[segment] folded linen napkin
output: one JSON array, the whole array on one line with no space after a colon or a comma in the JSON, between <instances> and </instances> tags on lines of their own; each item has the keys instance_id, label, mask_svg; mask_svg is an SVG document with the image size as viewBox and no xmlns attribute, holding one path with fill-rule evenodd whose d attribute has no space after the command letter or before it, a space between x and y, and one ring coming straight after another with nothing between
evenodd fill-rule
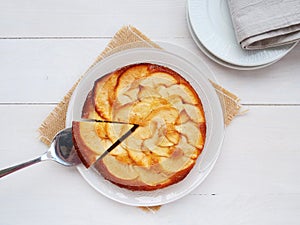
<instances>
[{"instance_id":1,"label":"folded linen napkin","mask_svg":"<svg viewBox=\"0 0 300 225\"><path fill-rule=\"evenodd\" d=\"M228 4L230 11L237 39L242 48L251 50L254 49L262 49L281 45L294 42L300 39L300 0L228 0Z\"/></svg>"}]
</instances>

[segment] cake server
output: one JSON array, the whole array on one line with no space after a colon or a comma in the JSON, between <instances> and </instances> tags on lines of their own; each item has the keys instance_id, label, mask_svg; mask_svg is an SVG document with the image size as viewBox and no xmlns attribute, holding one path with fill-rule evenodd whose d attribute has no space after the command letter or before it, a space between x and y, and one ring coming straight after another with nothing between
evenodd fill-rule
<instances>
[{"instance_id":1,"label":"cake server","mask_svg":"<svg viewBox=\"0 0 300 225\"><path fill-rule=\"evenodd\" d=\"M41 156L37 158L31 160L5 169L0 170L0 178L17 171L21 169L46 160L51 160L56 162L65 166L73 166L77 165L81 162L73 146L72 132L72 128L67 128L63 130L62 130L56 134L54 138L48 151Z\"/></svg>"}]
</instances>

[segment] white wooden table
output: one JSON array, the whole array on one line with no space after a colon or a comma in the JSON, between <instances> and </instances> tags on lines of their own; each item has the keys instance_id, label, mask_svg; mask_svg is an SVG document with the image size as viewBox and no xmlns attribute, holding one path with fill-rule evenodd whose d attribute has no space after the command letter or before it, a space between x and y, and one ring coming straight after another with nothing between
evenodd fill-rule
<instances>
[{"instance_id":1,"label":"white wooden table","mask_svg":"<svg viewBox=\"0 0 300 225\"><path fill-rule=\"evenodd\" d=\"M165 41L182 46L192 51L205 61L215 73L220 83L225 87L239 96L244 107L249 110L248 114L236 118L226 130L226 135L221 155L209 177L195 190L187 196L173 203L165 205L157 212L146 212L136 208L117 203L102 196L89 186L74 168L69 169L51 162L45 162L4 178L0 179L0 225L43 224L47 225L60 224L80 225L85 224L131 224L164 224L193 225L198 224L221 225L293 225L300 224L300 46L296 46L288 55L278 62L266 68L253 71L239 71L225 68L209 60L195 45L188 31L185 14L186 0L151 0L133 1L113 0L109 1L89 0L47 0L41 1L27 0L0 0L0 134L1 138L0 153L0 168L30 159L43 153L47 148L38 139L37 129L45 117L55 106L66 92L103 49L115 32L123 25L132 24L155 41Z\"/></svg>"}]
</instances>

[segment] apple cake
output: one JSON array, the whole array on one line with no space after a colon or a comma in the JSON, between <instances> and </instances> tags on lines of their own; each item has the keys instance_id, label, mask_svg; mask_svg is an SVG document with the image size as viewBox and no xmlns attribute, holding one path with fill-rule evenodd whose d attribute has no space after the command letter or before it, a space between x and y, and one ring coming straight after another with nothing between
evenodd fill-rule
<instances>
[{"instance_id":1,"label":"apple cake","mask_svg":"<svg viewBox=\"0 0 300 225\"><path fill-rule=\"evenodd\" d=\"M75 147L83 163L87 167L93 166L104 178L119 186L132 190L149 191L163 188L180 181L186 177L194 165L204 146L206 134L206 122L203 107L201 101L193 87L178 73L164 66L147 63L141 63L123 67L102 77L95 81L93 88L89 93L84 104L82 112L82 118L90 120L73 122L73 135ZM127 131L132 129L133 125L139 125L132 134L106 156L102 159L97 161L98 157ZM95 120L91 123L90 119Z\"/></svg>"}]
</instances>

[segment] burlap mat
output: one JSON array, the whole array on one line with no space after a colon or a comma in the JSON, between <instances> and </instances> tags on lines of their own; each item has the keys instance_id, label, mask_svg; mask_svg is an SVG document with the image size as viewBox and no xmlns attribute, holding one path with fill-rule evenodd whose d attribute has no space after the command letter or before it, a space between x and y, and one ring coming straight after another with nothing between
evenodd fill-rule
<instances>
[{"instance_id":1,"label":"burlap mat","mask_svg":"<svg viewBox=\"0 0 300 225\"><path fill-rule=\"evenodd\" d=\"M161 48L147 37L137 29L131 26L124 26L117 32L104 50L97 58L91 67L105 57L113 53L127 49L133 47L150 47ZM81 78L73 85L73 86L59 103L53 110L45 119L41 125L38 130L40 135L40 140L49 146L53 138L57 132L65 128L66 114L70 98ZM212 83L223 105L224 118L225 120L224 122L227 126L235 116L239 114L240 108L239 102L239 98L235 95L217 84Z\"/></svg>"},{"instance_id":2,"label":"burlap mat","mask_svg":"<svg viewBox=\"0 0 300 225\"><path fill-rule=\"evenodd\" d=\"M126 49L134 47L148 47L161 48L147 37L134 27L130 26L124 26L118 31L101 54L97 58L90 68L102 59L113 53ZM57 132L65 128L66 117L66 113L68 108L69 101L71 97L74 90L81 79L86 73L73 85L73 86L59 103L53 110L45 119L41 125L38 130L40 135L40 140L44 143L49 146L53 138ZM217 84L212 82L213 85L219 97L222 104L224 115L224 122L227 126L235 116L238 115L241 107L239 104L239 98L235 95L230 92ZM160 206L154 207L139 207L144 210L153 212L158 210Z\"/></svg>"}]
</instances>

